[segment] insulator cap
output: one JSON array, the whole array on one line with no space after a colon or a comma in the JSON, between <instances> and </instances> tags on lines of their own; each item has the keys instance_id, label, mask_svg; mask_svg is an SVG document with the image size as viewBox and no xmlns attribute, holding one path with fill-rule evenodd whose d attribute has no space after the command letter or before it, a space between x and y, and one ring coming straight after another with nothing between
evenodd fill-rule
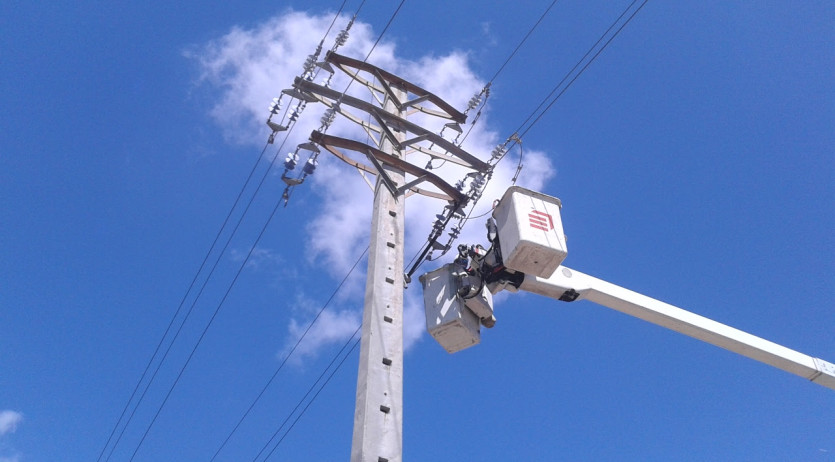
<instances>
[{"instance_id":1,"label":"insulator cap","mask_svg":"<svg viewBox=\"0 0 835 462\"><path fill-rule=\"evenodd\" d=\"M341 46L345 44L349 36L349 34L347 30L342 30L338 35L335 40L335 42L337 46Z\"/></svg>"},{"instance_id":2,"label":"insulator cap","mask_svg":"<svg viewBox=\"0 0 835 462\"><path fill-rule=\"evenodd\" d=\"M317 160L311 158L306 162L304 168L303 167L303 172L308 175L312 175L318 165L318 161L315 161Z\"/></svg>"},{"instance_id":3,"label":"insulator cap","mask_svg":"<svg viewBox=\"0 0 835 462\"><path fill-rule=\"evenodd\" d=\"M297 163L299 158L298 154L290 152L287 156L284 163L285 168L289 170L293 170L295 167Z\"/></svg>"},{"instance_id":4,"label":"insulator cap","mask_svg":"<svg viewBox=\"0 0 835 462\"><path fill-rule=\"evenodd\" d=\"M469 101L468 105L468 109L473 109L477 107L481 102L481 93L474 95Z\"/></svg>"},{"instance_id":5,"label":"insulator cap","mask_svg":"<svg viewBox=\"0 0 835 462\"><path fill-rule=\"evenodd\" d=\"M323 115L321 119L321 121L322 125L327 126L328 126L333 122L335 118L336 112L334 108L329 108Z\"/></svg>"},{"instance_id":6,"label":"insulator cap","mask_svg":"<svg viewBox=\"0 0 835 462\"><path fill-rule=\"evenodd\" d=\"M304 103L300 103L294 107L289 118L291 122L295 122L297 120L304 108Z\"/></svg>"},{"instance_id":7,"label":"insulator cap","mask_svg":"<svg viewBox=\"0 0 835 462\"><path fill-rule=\"evenodd\" d=\"M270 104L269 109L270 113L274 114L278 114L281 108L280 101L280 97L277 97L272 99L272 103Z\"/></svg>"}]
</instances>

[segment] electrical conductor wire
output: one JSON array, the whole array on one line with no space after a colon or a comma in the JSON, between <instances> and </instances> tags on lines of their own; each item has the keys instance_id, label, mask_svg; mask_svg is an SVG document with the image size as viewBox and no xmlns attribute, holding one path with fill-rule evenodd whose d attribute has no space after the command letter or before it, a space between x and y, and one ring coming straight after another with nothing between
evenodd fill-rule
<instances>
[{"instance_id":1,"label":"electrical conductor wire","mask_svg":"<svg viewBox=\"0 0 835 462\"><path fill-rule=\"evenodd\" d=\"M489 81L489 83L492 83L504 69L507 65L512 59L534 31L557 2L559 0L553 0L551 4L548 7L542 14L535 24L532 26L524 37L505 61L500 67Z\"/></svg>"},{"instance_id":2,"label":"electrical conductor wire","mask_svg":"<svg viewBox=\"0 0 835 462\"><path fill-rule=\"evenodd\" d=\"M260 191L273 166L278 155L280 153L284 143L283 142L276 152L271 161L269 166L262 176L255 190L252 194L236 224L217 257L208 275L204 281L185 316L181 322L177 331L172 339L140 397L140 403L147 392L178 337L204 291L207 285L214 273L220 261L238 230L249 210L255 198ZM105 460L109 461L117 445L127 428L126 424L113 447ZM130 422L138 408L138 402L127 421ZM155 417L146 431L146 435L156 419ZM166 402L165 401L160 406L157 412L157 416ZM172 386L170 392L176 386L176 382ZM294 126L289 129L291 133ZM138 443L141 447L142 442Z\"/></svg>"},{"instance_id":3,"label":"electrical conductor wire","mask_svg":"<svg viewBox=\"0 0 835 462\"><path fill-rule=\"evenodd\" d=\"M289 357L298 346L312 327L313 325L336 294L335 292L339 290L358 264L366 253L367 253L368 249L365 250L354 264L348 273L340 284L330 298L322 308L311 323L310 323L300 339L298 341L288 355L263 388L255 400L249 407L230 433L212 457L212 461L216 459L216 458L222 450L236 430L237 430L243 421L263 395L272 382L279 372ZM369 58L371 54L379 43L391 25L396 16L404 4L406 0L401 0L401 1L397 8L390 18L383 30L378 37L374 44L369 51L364 60L365 62ZM356 18L365 3L365 0L363 0L355 13L354 18ZM347 88L342 92L343 96L347 91L353 81L353 78L348 84ZM290 133L295 126L294 124L287 133L285 137L285 141L286 141ZM281 151L280 147L277 152ZM329 27L328 31L331 29ZM272 212L275 213L275 210ZM333 25L333 21L331 25ZM260 240L260 234L259 237Z\"/></svg>"},{"instance_id":4,"label":"electrical conductor wire","mask_svg":"<svg viewBox=\"0 0 835 462\"><path fill-rule=\"evenodd\" d=\"M97 462L101 460L112 440L143 381L155 360L164 342L181 311L199 276L216 246L234 211L237 207L257 168L269 144L267 142L257 158L227 215L223 221L214 239L189 285L169 323L143 371L121 413L97 459ZM131 421L137 409L143 400L145 393L156 375L155 371L126 422L110 453L112 453ZM176 341L176 334L171 342ZM165 360L165 354L160 362ZM188 317L183 319L183 324ZM110 455L106 457L109 461Z\"/></svg>"},{"instance_id":5,"label":"electrical conductor wire","mask_svg":"<svg viewBox=\"0 0 835 462\"><path fill-rule=\"evenodd\" d=\"M313 326L356 268L367 253L370 247L367 247L361 254L328 299L314 317L300 337L287 354L278 367L240 419L215 453L210 460L210 462L214 461L231 438L261 398L292 355L307 335Z\"/></svg>"},{"instance_id":6,"label":"electrical conductor wire","mask_svg":"<svg viewBox=\"0 0 835 462\"><path fill-rule=\"evenodd\" d=\"M351 348L342 358L338 365L331 372L328 377L318 390L308 402L302 410L296 417L293 422L284 434L276 443L266 456L263 461L264 462L268 460L312 404L327 385L346 360L355 349L360 342L361 338L357 338L354 342ZM348 345L357 335L360 332L362 325L360 325L337 353L329 364L292 411L288 415L273 435L265 446L252 461L256 462L258 458L278 434L292 415L304 401L305 398L312 392L316 385Z\"/></svg>"},{"instance_id":7,"label":"electrical conductor wire","mask_svg":"<svg viewBox=\"0 0 835 462\"><path fill-rule=\"evenodd\" d=\"M129 461L133 461L141 446L171 395L173 391L198 348L223 305L258 244L262 238L280 205L282 201L277 201L268 219L264 224L257 237L238 269L236 273L205 327L170 388L139 442Z\"/></svg>"},{"instance_id":8,"label":"electrical conductor wire","mask_svg":"<svg viewBox=\"0 0 835 462\"><path fill-rule=\"evenodd\" d=\"M522 131L522 129L528 121L554 93L562 84L598 45L623 17L635 4L639 0L634 0L613 23L578 62L566 75L532 113L521 126L517 129L517 133L521 131L519 135L521 137L528 133L532 128L553 105L608 46L629 23L646 4L649 0L644 0L641 4L604 44L594 54L591 58L568 82L565 86L550 102L537 117L533 120L529 126Z\"/></svg>"},{"instance_id":9,"label":"electrical conductor wire","mask_svg":"<svg viewBox=\"0 0 835 462\"><path fill-rule=\"evenodd\" d=\"M142 382L153 362L159 350L170 330L174 322L205 264L207 261L234 210L239 202L242 195L249 183L260 160L270 143L268 142L265 146L237 197L214 241L201 264L200 268L192 281L176 312L158 345L151 359L145 369L131 396L121 414L98 458L96 462L100 461L119 425ZM177 338L201 294L212 275L219 261L235 234L254 199L257 195L267 175L272 168L284 144L287 140L295 125L293 125L285 135L284 139L273 158L268 169L249 201L235 228L226 243L220 255L216 261L209 275L201 288L200 292L195 299L188 313L181 323L177 332L171 342L163 357L145 388L139 400L135 406L128 420L125 424L118 438L111 449L106 460L108 462L137 409L149 388L159 370L167 355ZM142 438L134 453L134 457L155 420L177 383L179 376L178 376L152 421ZM341 5L324 35L322 41L326 38L344 8L348 0L343 0ZM366 1L363 0L354 16L355 18ZM192 355L190 355L179 375L181 375ZM276 210L273 211L267 223L271 220ZM206 329L210 326L212 321L210 320L209 324ZM197 346L202 339L202 334ZM214 320L214 316L210 319ZM234 279L232 284L234 286ZM231 290L231 286L228 288Z\"/></svg>"},{"instance_id":10,"label":"electrical conductor wire","mask_svg":"<svg viewBox=\"0 0 835 462\"><path fill-rule=\"evenodd\" d=\"M172 348L201 297L219 264L220 261L238 230L249 210L254 200L264 183L275 162L276 157L281 150L280 146L270 163L270 164L250 198L242 213L223 247L218 254L208 274L202 284L190 307L173 337L145 388L142 393L139 402L141 402L146 394ZM126 424L106 460L109 461L116 446L127 428ZM128 420L129 424L138 408L138 402ZM165 405L164 401L159 410ZM176 386L176 382L172 388Z\"/></svg>"},{"instance_id":11,"label":"electrical conductor wire","mask_svg":"<svg viewBox=\"0 0 835 462\"><path fill-rule=\"evenodd\" d=\"M487 91L494 82L517 53L554 6L558 0L553 0L552 2L540 16L536 23L531 27L523 38L495 73L484 87L483 92ZM459 146L463 144L470 134L480 117L482 112L480 108L473 121L464 135L459 144Z\"/></svg>"}]
</instances>

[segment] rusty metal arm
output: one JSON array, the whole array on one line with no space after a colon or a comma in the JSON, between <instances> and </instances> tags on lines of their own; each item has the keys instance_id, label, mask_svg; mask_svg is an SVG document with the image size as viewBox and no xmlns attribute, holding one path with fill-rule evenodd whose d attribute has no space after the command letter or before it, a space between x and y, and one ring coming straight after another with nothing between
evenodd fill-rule
<instances>
[{"instance_id":1,"label":"rusty metal arm","mask_svg":"<svg viewBox=\"0 0 835 462\"><path fill-rule=\"evenodd\" d=\"M396 101L399 111L423 101L428 101L444 111L443 113L426 109L420 109L431 114L463 123L466 121L466 115L457 110L452 106L434 94L397 76L366 62L351 58L332 52L328 52L325 58L326 62L334 64L341 68L344 72L364 85L368 85L367 81L358 77L355 73L350 72L347 68L351 68L368 72L378 77L388 93L391 81L419 98L409 101Z\"/></svg>"},{"instance_id":2,"label":"rusty metal arm","mask_svg":"<svg viewBox=\"0 0 835 462\"><path fill-rule=\"evenodd\" d=\"M453 143L434 133L418 125L380 109L372 104L355 97L343 93L299 78L295 78L294 87L301 91L333 100L373 115L377 119L392 127L397 127L430 141L459 159L467 163L467 167L483 172L489 170L489 165L472 155ZM401 145L398 141L397 148L402 149Z\"/></svg>"},{"instance_id":3,"label":"rusty metal arm","mask_svg":"<svg viewBox=\"0 0 835 462\"><path fill-rule=\"evenodd\" d=\"M313 131L310 137L311 141L315 142L348 164L366 172L377 175L378 172L376 168L359 162L352 159L339 150L339 148L351 150L360 153L373 156L376 160L384 164L390 165L424 181L429 182L442 191L443 195L429 191L417 189L413 185L410 189L422 194L462 204L467 200L466 196L434 174L394 156L388 154L378 149L357 141L324 134L318 131Z\"/></svg>"}]
</instances>

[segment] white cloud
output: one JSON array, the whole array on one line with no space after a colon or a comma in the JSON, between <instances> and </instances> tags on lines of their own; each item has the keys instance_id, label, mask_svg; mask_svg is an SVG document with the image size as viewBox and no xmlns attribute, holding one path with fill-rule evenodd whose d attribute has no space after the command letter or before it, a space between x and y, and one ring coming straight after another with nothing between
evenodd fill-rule
<instances>
[{"instance_id":1,"label":"white cloud","mask_svg":"<svg viewBox=\"0 0 835 462\"><path fill-rule=\"evenodd\" d=\"M270 100L292 84L294 77L300 73L305 59L315 48L333 17L331 13L316 16L290 10L251 29L235 28L226 35L203 46L194 48L186 54L201 64L201 81L219 89L219 98L210 112L229 140L259 146L269 134L265 124ZM323 152L319 168L309 181L300 187L312 188L321 199L320 209L306 228L308 258L335 278L341 279L368 244L372 193L354 169ZM467 101L486 83L470 69L467 53L455 52L439 56L427 55L415 61L398 58L394 45L383 40L368 61L435 93L458 109L465 109ZM358 325L361 314L357 309L342 309L324 313L304 342L301 353L313 354L319 346L346 339ZM425 241L436 213L442 212L444 202L413 195L406 204L407 235L406 260L410 259ZM463 147L472 154L482 159L488 159L493 148L505 139L490 125L489 106L472 130ZM501 197L515 171L518 154L513 151L496 169L489 185L473 216L489 211L492 201ZM525 169L519 183L539 190L555 171L545 153L526 148L524 154ZM406 348L420 338L424 329L420 285L415 277L405 301ZM357 21L346 45L338 50L341 55L364 58L376 38L370 26ZM285 151L306 140L311 131L318 128L324 105L310 104L288 139ZM483 218L468 223L458 243L486 243ZM340 117L327 133L338 136L365 140L365 133ZM451 183L461 179L466 171L450 162L432 171ZM294 343L314 314L303 309L302 314L287 327ZM418 114L409 119L438 132L445 121ZM349 19L342 16L325 42L326 50L333 42L333 38ZM338 71L331 88L345 89L348 78ZM367 99L367 90L354 83L348 92ZM360 283L356 281L348 292L361 297ZM412 161L423 167L428 159L424 157ZM423 267L435 267L439 263L429 263Z\"/></svg>"},{"instance_id":2,"label":"white cloud","mask_svg":"<svg viewBox=\"0 0 835 462\"><path fill-rule=\"evenodd\" d=\"M284 262L283 257L277 252L271 249L259 247L249 250L244 250L232 249L230 252L230 258L235 262L239 263L248 257L246 264L247 268L257 271L269 267L280 267Z\"/></svg>"},{"instance_id":3,"label":"white cloud","mask_svg":"<svg viewBox=\"0 0 835 462\"><path fill-rule=\"evenodd\" d=\"M349 339L359 326L361 321L361 312L354 310L329 308L322 311L315 323L311 327L310 323L321 309L320 305L304 295L298 295L295 304L295 310L298 314L297 318L292 319L288 327L289 336L283 350L279 356L283 358L295 347L293 354L293 362L297 363L304 358L314 356L324 346L343 343Z\"/></svg>"},{"instance_id":4,"label":"white cloud","mask_svg":"<svg viewBox=\"0 0 835 462\"><path fill-rule=\"evenodd\" d=\"M0 411L0 437L8 433L14 433L16 430L18 425L22 422L23 416L21 413L15 411L9 410Z\"/></svg>"}]
</instances>

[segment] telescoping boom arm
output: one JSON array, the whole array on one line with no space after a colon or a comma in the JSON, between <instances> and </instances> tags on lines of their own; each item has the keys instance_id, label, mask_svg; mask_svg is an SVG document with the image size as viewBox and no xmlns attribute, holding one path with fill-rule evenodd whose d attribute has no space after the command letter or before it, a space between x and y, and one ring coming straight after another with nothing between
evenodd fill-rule
<instances>
[{"instance_id":1,"label":"telescoping boom arm","mask_svg":"<svg viewBox=\"0 0 835 462\"><path fill-rule=\"evenodd\" d=\"M560 265L550 278L526 275L518 289L556 299L584 299L731 351L802 377L828 388L835 389L835 365L826 361L796 351L707 318Z\"/></svg>"},{"instance_id":2,"label":"telescoping boom arm","mask_svg":"<svg viewBox=\"0 0 835 462\"><path fill-rule=\"evenodd\" d=\"M567 251L560 215L561 201L550 196L515 186L508 189L493 211L493 217L487 223L489 250L477 245L459 245L459 258L455 262L419 277L424 289L427 328L432 335L450 354L480 343L480 326L492 328L495 324L492 295L506 289L512 292L521 290L568 302L584 299L770 365L835 390L835 364L807 355L707 318L563 266Z\"/></svg>"}]
</instances>

